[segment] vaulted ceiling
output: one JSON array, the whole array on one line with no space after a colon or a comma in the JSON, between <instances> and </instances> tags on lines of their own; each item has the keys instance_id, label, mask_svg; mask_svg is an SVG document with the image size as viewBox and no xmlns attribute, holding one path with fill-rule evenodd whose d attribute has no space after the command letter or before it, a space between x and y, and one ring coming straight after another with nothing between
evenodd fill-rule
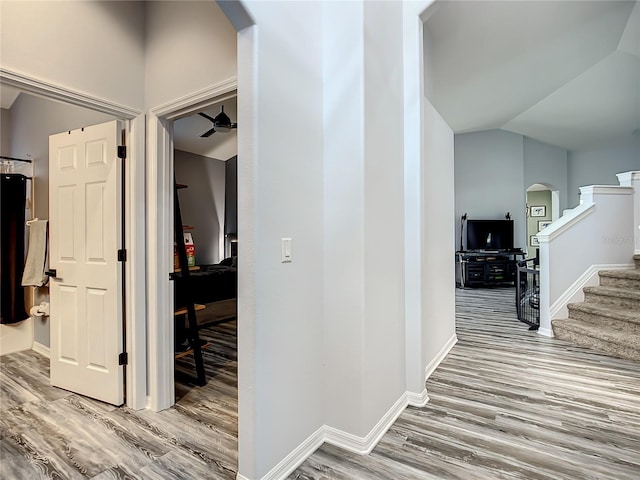
<instances>
[{"instance_id":1,"label":"vaulted ceiling","mask_svg":"<svg viewBox=\"0 0 640 480\"><path fill-rule=\"evenodd\" d=\"M456 133L501 129L520 134L570 150L586 150L612 143L640 129L640 1L439 1L432 6L425 24L425 76L432 80L425 88L432 103Z\"/></svg>"}]
</instances>

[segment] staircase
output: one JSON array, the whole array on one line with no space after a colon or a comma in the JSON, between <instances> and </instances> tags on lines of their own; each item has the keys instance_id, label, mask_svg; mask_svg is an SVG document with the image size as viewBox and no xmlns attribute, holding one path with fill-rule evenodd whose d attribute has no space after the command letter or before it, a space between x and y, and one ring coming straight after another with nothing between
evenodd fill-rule
<instances>
[{"instance_id":1,"label":"staircase","mask_svg":"<svg viewBox=\"0 0 640 480\"><path fill-rule=\"evenodd\" d=\"M552 326L555 337L614 356L640 361L640 255L634 255L636 270L599 271L600 286L584 288L585 302L568 305L569 318L565 320L552 320Z\"/></svg>"}]
</instances>

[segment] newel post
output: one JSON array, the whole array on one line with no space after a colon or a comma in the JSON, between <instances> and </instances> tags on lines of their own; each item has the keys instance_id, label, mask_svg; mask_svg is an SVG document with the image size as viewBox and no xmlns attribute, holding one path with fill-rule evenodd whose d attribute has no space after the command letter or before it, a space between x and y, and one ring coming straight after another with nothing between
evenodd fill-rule
<instances>
[{"instance_id":1,"label":"newel post","mask_svg":"<svg viewBox=\"0 0 640 480\"><path fill-rule=\"evenodd\" d=\"M633 210L634 250L634 254L640 255L640 171L631 171L617 174L620 186L630 186L634 188L633 201Z\"/></svg>"}]
</instances>

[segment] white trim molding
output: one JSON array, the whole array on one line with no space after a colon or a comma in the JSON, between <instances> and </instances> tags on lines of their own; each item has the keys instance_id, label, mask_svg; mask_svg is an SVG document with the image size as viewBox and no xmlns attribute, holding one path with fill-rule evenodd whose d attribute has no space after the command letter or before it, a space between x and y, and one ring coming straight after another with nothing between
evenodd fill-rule
<instances>
[{"instance_id":1,"label":"white trim molding","mask_svg":"<svg viewBox=\"0 0 640 480\"><path fill-rule=\"evenodd\" d=\"M406 392L407 402L408 406L411 406L420 408L425 406L429 401L428 393L425 387L420 393Z\"/></svg>"},{"instance_id":2,"label":"white trim molding","mask_svg":"<svg viewBox=\"0 0 640 480\"><path fill-rule=\"evenodd\" d=\"M551 240L570 228L594 211L595 203L590 202L581 204L570 210L566 211L562 217L555 221L543 230L544 233L539 233L535 236L538 238L539 243L547 243Z\"/></svg>"},{"instance_id":3,"label":"white trim molding","mask_svg":"<svg viewBox=\"0 0 640 480\"><path fill-rule=\"evenodd\" d=\"M147 222L148 288L147 292L149 384L150 406L152 411L159 411L171 407L175 402L173 344L173 325L164 319L173 317L173 294L169 274L173 268L173 159L173 120L189 115L217 102L235 96L237 91L237 78L234 77L155 107L151 109L147 121Z\"/></svg>"},{"instance_id":4,"label":"white trim molding","mask_svg":"<svg viewBox=\"0 0 640 480\"><path fill-rule=\"evenodd\" d=\"M364 438L334 428L329 426L325 426L325 440L326 442L357 454L365 455L371 452L382 437L406 408L408 404L406 392L390 407L390 408Z\"/></svg>"},{"instance_id":5,"label":"white trim molding","mask_svg":"<svg viewBox=\"0 0 640 480\"><path fill-rule=\"evenodd\" d=\"M142 111L130 108L123 105L73 90L69 88L53 84L43 80L18 72L4 68L0 68L0 83L8 85L26 92L41 96L66 103L75 105L112 115L119 118L131 119L136 117L142 113Z\"/></svg>"},{"instance_id":6,"label":"white trim molding","mask_svg":"<svg viewBox=\"0 0 640 480\"><path fill-rule=\"evenodd\" d=\"M425 368L425 381L429 378L440 364L446 357L450 351L457 342L457 335L454 333L449 339L438 353L429 363Z\"/></svg>"},{"instance_id":7,"label":"white trim molding","mask_svg":"<svg viewBox=\"0 0 640 480\"><path fill-rule=\"evenodd\" d=\"M279 480L285 478L290 474L324 443L326 435L325 430L327 426L322 426L299 445L281 461L266 474L260 480ZM239 480L250 480L238 473L236 477Z\"/></svg>"},{"instance_id":8,"label":"white trim molding","mask_svg":"<svg viewBox=\"0 0 640 480\"><path fill-rule=\"evenodd\" d=\"M44 345L38 342L34 341L33 343L32 350L46 357L46 358L50 358L50 347Z\"/></svg>"},{"instance_id":9,"label":"white trim molding","mask_svg":"<svg viewBox=\"0 0 640 480\"><path fill-rule=\"evenodd\" d=\"M173 120L199 112L215 103L223 101L236 96L238 87L237 76L226 80L165 103L151 109L151 112L158 117L168 120Z\"/></svg>"},{"instance_id":10,"label":"white trim molding","mask_svg":"<svg viewBox=\"0 0 640 480\"><path fill-rule=\"evenodd\" d=\"M428 401L426 389L419 394L405 392L390 408L364 438L327 425L320 427L266 474L260 480L278 480L287 477L321 446L326 443L356 454L363 455L369 454L408 406L423 407ZM238 472L235 480L250 480Z\"/></svg>"}]
</instances>

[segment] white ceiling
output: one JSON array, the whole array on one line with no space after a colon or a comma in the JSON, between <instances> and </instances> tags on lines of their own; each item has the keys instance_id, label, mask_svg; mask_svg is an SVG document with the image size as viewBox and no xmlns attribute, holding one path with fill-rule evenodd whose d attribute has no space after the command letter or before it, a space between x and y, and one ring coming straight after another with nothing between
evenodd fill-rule
<instances>
[{"instance_id":1,"label":"white ceiling","mask_svg":"<svg viewBox=\"0 0 640 480\"><path fill-rule=\"evenodd\" d=\"M211 121L197 114L174 121L174 147L177 149L225 161L237 154L237 128L227 133L217 132L206 138L199 137L213 126ZM203 111L208 115L214 117L220 113L220 107L224 104L224 110L233 123L237 122L237 96L222 102L215 104Z\"/></svg>"},{"instance_id":2,"label":"white ceiling","mask_svg":"<svg viewBox=\"0 0 640 480\"><path fill-rule=\"evenodd\" d=\"M434 4L425 23L425 69L431 69L433 84L426 87L430 100L456 133L500 129L517 133L571 150L593 149L629 135L640 128L640 1L439 1Z\"/></svg>"}]
</instances>

